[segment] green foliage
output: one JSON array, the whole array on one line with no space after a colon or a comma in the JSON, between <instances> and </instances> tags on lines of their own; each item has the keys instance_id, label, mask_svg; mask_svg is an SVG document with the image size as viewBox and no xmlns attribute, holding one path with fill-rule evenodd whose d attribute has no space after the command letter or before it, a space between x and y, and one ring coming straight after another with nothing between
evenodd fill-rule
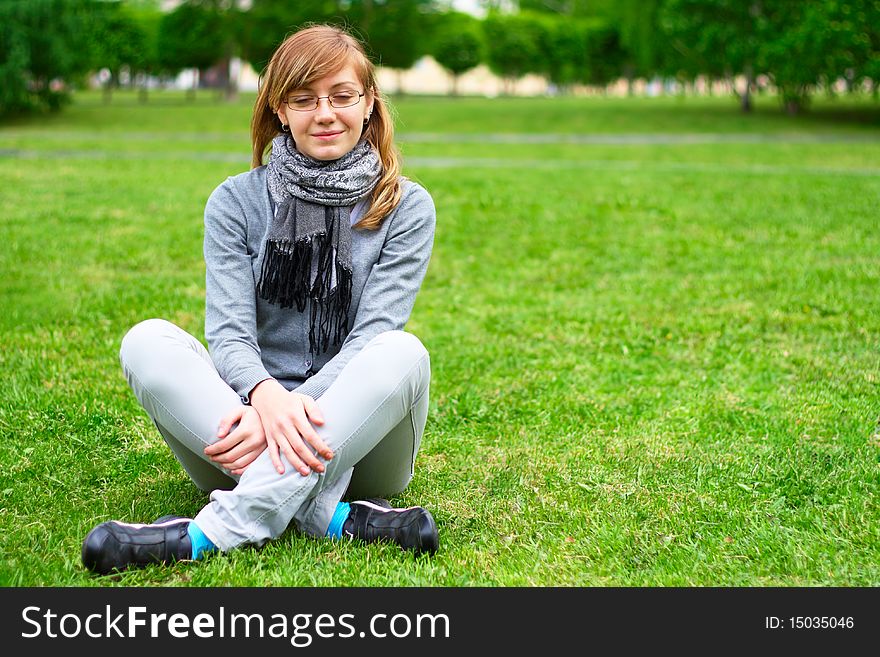
<instances>
[{"instance_id":1,"label":"green foliage","mask_svg":"<svg viewBox=\"0 0 880 657\"><path fill-rule=\"evenodd\" d=\"M768 6L763 18L773 31L774 37L763 40L760 51L759 67L770 75L780 91L781 100L788 111L793 114L806 104L814 88L822 81L833 83L838 77L845 77L852 83L865 77L865 73L880 56L877 46L878 22L880 18L880 2L867 2L863 0L845 0L838 2L814 3L796 3L792 6L784 1Z\"/></svg>"},{"instance_id":2,"label":"green foliage","mask_svg":"<svg viewBox=\"0 0 880 657\"><path fill-rule=\"evenodd\" d=\"M347 25L346 14L336 0L302 0L292 3L287 0L253 0L251 8L240 17L238 31L242 55L257 71L262 71L267 64L272 54L285 37L309 22Z\"/></svg>"},{"instance_id":3,"label":"green foliage","mask_svg":"<svg viewBox=\"0 0 880 657\"><path fill-rule=\"evenodd\" d=\"M620 41L620 33L616 26L607 24L600 24L590 29L587 37L588 57L588 64L581 79L585 83L603 86L616 79L621 77L624 63L626 56Z\"/></svg>"},{"instance_id":4,"label":"green foliage","mask_svg":"<svg viewBox=\"0 0 880 657\"><path fill-rule=\"evenodd\" d=\"M701 73L720 78L743 74L751 81L759 74L767 74L779 89L781 100L789 112L795 112L805 104L816 86L823 81L830 83L840 77L846 77L851 83L880 73L876 64L880 57L880 4L875 0L829 0L825 2L801 2L797 0L767 0L748 2L736 0L665 0L661 12L661 23L677 56L674 60L678 72L691 77ZM748 87L744 95L744 108L748 108Z\"/></svg>"},{"instance_id":5,"label":"green foliage","mask_svg":"<svg viewBox=\"0 0 880 657\"><path fill-rule=\"evenodd\" d=\"M536 22L538 46L541 53L542 72L553 83L561 88L587 78L586 72L590 65L589 54L590 33L587 23L581 20L562 16L549 15L539 17Z\"/></svg>"},{"instance_id":6,"label":"green foliage","mask_svg":"<svg viewBox=\"0 0 880 657\"><path fill-rule=\"evenodd\" d=\"M761 40L757 62L757 69L768 73L779 90L782 101L789 112L794 113L807 102L812 89L819 81L825 67L831 26L826 23L825 6L816 4L792 2L784 0L766 4L758 20L764 32L773 31L774 37Z\"/></svg>"},{"instance_id":7,"label":"green foliage","mask_svg":"<svg viewBox=\"0 0 880 657\"><path fill-rule=\"evenodd\" d=\"M546 69L546 63L542 61L539 41L540 23L533 14L508 14L492 13L483 22L487 47L488 65L493 72L505 78L516 79L528 73L538 72Z\"/></svg>"},{"instance_id":8,"label":"green foliage","mask_svg":"<svg viewBox=\"0 0 880 657\"><path fill-rule=\"evenodd\" d=\"M121 68L128 67L132 72L149 70L151 63L149 59L151 48L148 47L148 34L144 26L129 7L119 2L103 2L94 4L91 14L91 25L88 32L92 45L93 58L92 69L108 68L111 73L111 83L115 85Z\"/></svg>"},{"instance_id":9,"label":"green foliage","mask_svg":"<svg viewBox=\"0 0 880 657\"><path fill-rule=\"evenodd\" d=\"M625 53L624 76L630 79L637 77L650 78L660 72L666 71L674 52L660 27L660 12L665 0L621 0L615 5L618 12L614 20L619 27L621 46Z\"/></svg>"},{"instance_id":10,"label":"green foliage","mask_svg":"<svg viewBox=\"0 0 880 657\"><path fill-rule=\"evenodd\" d=\"M24 111L32 107L33 101L29 87L28 71L30 56L27 33L22 27L7 4L0 4L0 117L4 114Z\"/></svg>"},{"instance_id":11,"label":"green foliage","mask_svg":"<svg viewBox=\"0 0 880 657\"><path fill-rule=\"evenodd\" d=\"M410 68L418 59L427 52L427 39L424 33L427 23L425 17L430 8L431 0L362 0L355 2L346 2L350 6L347 16L359 34L363 35L377 63L387 67L401 70Z\"/></svg>"},{"instance_id":12,"label":"green foliage","mask_svg":"<svg viewBox=\"0 0 880 657\"><path fill-rule=\"evenodd\" d=\"M426 0L304 0L294 3L283 0L254 0L251 8L241 16L238 31L242 55L258 72L264 69L274 51L287 35L309 23L335 24L347 29L364 42L371 57L384 66L402 69L408 68L427 51L425 32L431 1Z\"/></svg>"},{"instance_id":13,"label":"green foliage","mask_svg":"<svg viewBox=\"0 0 880 657\"><path fill-rule=\"evenodd\" d=\"M87 38L90 6L89 0L5 0L0 5L0 79L4 82L0 91L0 115L36 109L58 110L67 100L70 86L89 69L91 52Z\"/></svg>"},{"instance_id":14,"label":"green foliage","mask_svg":"<svg viewBox=\"0 0 880 657\"><path fill-rule=\"evenodd\" d=\"M847 18L852 20L857 42L863 54L862 58L856 60L854 68L854 80L860 80L869 79L873 80L875 92L880 86L880 3L876 0L854 0L852 9L847 13ZM842 7L840 13L845 13Z\"/></svg>"},{"instance_id":15,"label":"green foliage","mask_svg":"<svg viewBox=\"0 0 880 657\"><path fill-rule=\"evenodd\" d=\"M470 15L459 12L449 12L437 16L432 39L432 54L437 62L455 76L462 74L476 67L484 60L486 48L482 31L479 20Z\"/></svg>"},{"instance_id":16,"label":"green foliage","mask_svg":"<svg viewBox=\"0 0 880 657\"><path fill-rule=\"evenodd\" d=\"M673 56L670 67L675 73L693 77L701 72L714 77L732 76L753 69L758 56L761 39L764 34L754 15L756 4L737 0L665 0L660 12L660 20L663 31L669 39Z\"/></svg>"},{"instance_id":17,"label":"green foliage","mask_svg":"<svg viewBox=\"0 0 880 657\"><path fill-rule=\"evenodd\" d=\"M164 14L160 20L157 49L161 68L165 71L173 74L185 68L193 68L202 69L210 67L223 57L230 34L229 26L222 11L211 3L199 3L191 1L181 4L171 12Z\"/></svg>"},{"instance_id":18,"label":"green foliage","mask_svg":"<svg viewBox=\"0 0 880 657\"><path fill-rule=\"evenodd\" d=\"M139 56L134 59L134 70L154 74L160 72L160 68L158 52L158 47L160 26L163 14L156 8L149 6L142 6L132 5L128 10L138 29L143 35L143 49Z\"/></svg>"},{"instance_id":19,"label":"green foliage","mask_svg":"<svg viewBox=\"0 0 880 657\"><path fill-rule=\"evenodd\" d=\"M509 84L529 72L543 75L561 90L577 83L602 86L618 78L669 76L688 81L698 76L732 81L741 76L748 82L738 88L744 110L750 108L757 79L765 75L778 90L783 104L791 113L806 105L820 84L827 89L842 77L851 90L869 80L876 92L880 78L880 0L748 0L521 0L518 13L501 13L502 2L483 3L494 9L484 21L456 13L437 13L437 0L254 0L244 10L230 0L186 0L169 12L161 12L158 0L3 0L0 4L0 115L40 108L59 108L87 72L107 67L113 85L124 68L135 74L170 75L189 67L204 69L239 54L259 72L284 36L310 22L339 24L364 40L372 57L382 65L403 70L429 51L454 77L484 61Z\"/></svg>"}]
</instances>

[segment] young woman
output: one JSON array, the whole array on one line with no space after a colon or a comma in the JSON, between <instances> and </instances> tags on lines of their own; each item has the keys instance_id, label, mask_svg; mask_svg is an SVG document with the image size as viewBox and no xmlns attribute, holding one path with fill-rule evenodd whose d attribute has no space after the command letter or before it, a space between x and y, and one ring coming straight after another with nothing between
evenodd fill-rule
<instances>
[{"instance_id":1,"label":"young woman","mask_svg":"<svg viewBox=\"0 0 880 657\"><path fill-rule=\"evenodd\" d=\"M135 566L199 558L214 550L227 551L246 544L259 545L282 534L293 520L301 531L316 536L391 541L417 553L432 553L438 549L438 531L430 512L420 507L397 509L375 496L396 494L408 486L427 417L430 365L427 351L415 335L403 332L428 265L434 236L435 212L431 196L420 186L401 177L390 114L376 85L374 69L357 40L336 27L316 26L294 33L281 44L265 70L252 118L253 169L224 181L210 196L205 210L206 310L205 332L211 355L196 339L168 321L151 319L134 326L124 337L119 355L129 385L196 486L210 494L210 502L192 519L166 515L152 524L102 522L86 536L81 554L86 567L100 573ZM271 144L267 167L262 162Z\"/></svg>"}]
</instances>

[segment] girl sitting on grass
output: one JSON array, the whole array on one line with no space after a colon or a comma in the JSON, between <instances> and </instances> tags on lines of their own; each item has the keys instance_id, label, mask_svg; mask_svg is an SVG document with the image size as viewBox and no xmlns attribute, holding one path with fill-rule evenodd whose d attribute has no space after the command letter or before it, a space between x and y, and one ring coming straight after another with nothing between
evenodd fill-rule
<instances>
[{"instance_id":1,"label":"girl sitting on grass","mask_svg":"<svg viewBox=\"0 0 880 657\"><path fill-rule=\"evenodd\" d=\"M109 520L96 526L83 541L82 558L86 567L100 574L135 566L200 558L213 551L262 544L281 535L291 522L311 536L391 541L418 554L436 552L439 532L431 514L421 506L399 509L374 496L397 494L408 485L427 418L430 369L428 352L416 336L403 332L430 259L436 212L426 189L401 177L391 118L376 84L374 68L358 40L334 26L315 26L295 32L280 45L264 72L251 123L253 169L224 181L210 196L205 210L206 310L205 332L211 355L197 339L165 320L153 319L136 324L123 339L119 357L130 387L195 485L210 494L210 501L193 519L167 515L148 525ZM267 166L262 161L271 144Z\"/></svg>"}]
</instances>

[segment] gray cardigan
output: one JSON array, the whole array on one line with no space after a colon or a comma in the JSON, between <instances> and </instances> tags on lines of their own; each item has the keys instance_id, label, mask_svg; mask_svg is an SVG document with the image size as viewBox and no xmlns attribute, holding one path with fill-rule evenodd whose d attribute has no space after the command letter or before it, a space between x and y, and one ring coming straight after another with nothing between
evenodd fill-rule
<instances>
[{"instance_id":1,"label":"gray cardigan","mask_svg":"<svg viewBox=\"0 0 880 657\"><path fill-rule=\"evenodd\" d=\"M401 202L376 230L352 229L353 274L349 332L342 345L333 346L310 361L308 308L301 314L294 308L282 309L257 297L255 290L261 270L269 222L272 212L266 184L265 166L229 178L213 191L205 208L206 313L205 334L213 361L223 379L248 403L251 390L264 379L274 378L287 388L316 398L323 394L349 360L380 332L404 329L429 263L435 228L435 205L426 190L416 183L403 179Z\"/></svg>"}]
</instances>

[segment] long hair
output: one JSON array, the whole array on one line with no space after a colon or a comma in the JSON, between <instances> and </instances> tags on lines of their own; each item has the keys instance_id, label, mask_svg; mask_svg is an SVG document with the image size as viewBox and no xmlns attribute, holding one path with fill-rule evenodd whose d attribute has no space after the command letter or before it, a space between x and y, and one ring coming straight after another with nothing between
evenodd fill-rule
<instances>
[{"instance_id":1,"label":"long hair","mask_svg":"<svg viewBox=\"0 0 880 657\"><path fill-rule=\"evenodd\" d=\"M287 37L274 53L262 74L251 123L252 169L261 166L273 139L281 132L281 125L276 112L291 91L306 86L351 64L365 89L373 93L374 103L372 114L362 134L379 155L382 166L382 174L372 194L370 210L355 225L360 228L377 229L388 214L397 207L401 197L400 172L400 155L393 141L393 122L387 103L376 82L375 68L360 42L342 29L328 25L316 25L302 29Z\"/></svg>"}]
</instances>

